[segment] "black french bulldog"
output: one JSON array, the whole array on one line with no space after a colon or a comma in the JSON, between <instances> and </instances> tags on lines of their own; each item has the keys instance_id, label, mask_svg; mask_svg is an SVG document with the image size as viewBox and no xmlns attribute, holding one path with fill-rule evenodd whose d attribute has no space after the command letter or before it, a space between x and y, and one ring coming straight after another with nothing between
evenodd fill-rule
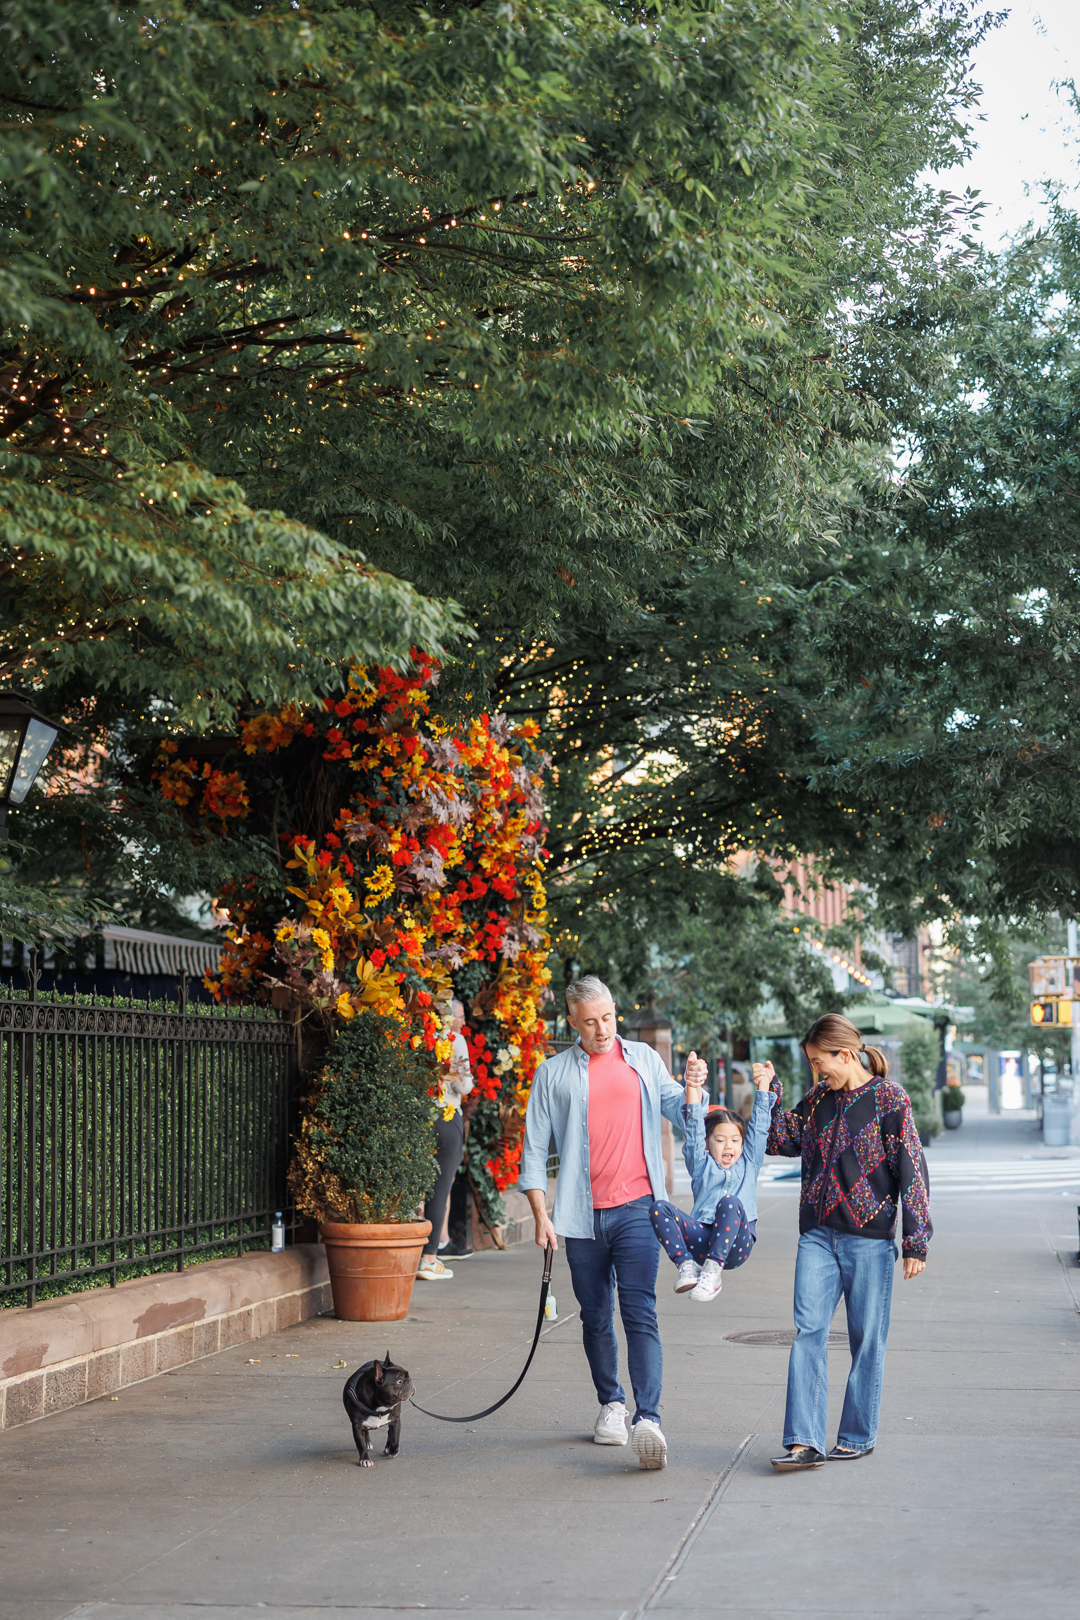
<instances>
[{"instance_id":1,"label":"black french bulldog","mask_svg":"<svg viewBox=\"0 0 1080 1620\"><path fill-rule=\"evenodd\" d=\"M399 1449L402 1403L413 1395L414 1387L407 1371L392 1362L388 1351L384 1361L375 1360L364 1364L347 1380L343 1392L343 1402L350 1419L361 1467L373 1467L368 1431L385 1427L388 1431L384 1455L388 1458L396 1457Z\"/></svg>"}]
</instances>

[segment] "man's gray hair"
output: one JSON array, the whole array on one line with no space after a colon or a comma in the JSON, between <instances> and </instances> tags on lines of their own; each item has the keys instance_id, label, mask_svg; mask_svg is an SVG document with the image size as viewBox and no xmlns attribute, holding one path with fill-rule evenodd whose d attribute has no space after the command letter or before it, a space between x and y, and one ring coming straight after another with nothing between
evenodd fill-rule
<instances>
[{"instance_id":1,"label":"man's gray hair","mask_svg":"<svg viewBox=\"0 0 1080 1620\"><path fill-rule=\"evenodd\" d=\"M605 1000L615 1001L608 987L595 975L590 974L568 984L565 991L567 1004L570 1011L574 1012L579 1005Z\"/></svg>"}]
</instances>

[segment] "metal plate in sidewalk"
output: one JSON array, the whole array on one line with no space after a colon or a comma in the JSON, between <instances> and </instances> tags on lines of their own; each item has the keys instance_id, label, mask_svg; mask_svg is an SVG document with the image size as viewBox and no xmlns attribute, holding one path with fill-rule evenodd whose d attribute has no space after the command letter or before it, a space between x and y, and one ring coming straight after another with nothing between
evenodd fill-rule
<instances>
[{"instance_id":1,"label":"metal plate in sidewalk","mask_svg":"<svg viewBox=\"0 0 1080 1620\"><path fill-rule=\"evenodd\" d=\"M774 1346L789 1345L794 1341L795 1331L792 1327L783 1329L759 1330L724 1335L725 1341L750 1346ZM831 1345L848 1345L847 1333L831 1331L827 1341Z\"/></svg>"}]
</instances>

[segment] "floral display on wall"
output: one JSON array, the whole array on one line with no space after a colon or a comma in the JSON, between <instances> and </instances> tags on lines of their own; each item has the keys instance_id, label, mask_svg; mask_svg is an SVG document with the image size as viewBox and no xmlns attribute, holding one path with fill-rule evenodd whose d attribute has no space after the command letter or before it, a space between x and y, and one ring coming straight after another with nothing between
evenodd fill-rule
<instances>
[{"instance_id":1,"label":"floral display on wall","mask_svg":"<svg viewBox=\"0 0 1080 1620\"><path fill-rule=\"evenodd\" d=\"M408 673L354 667L345 694L312 714L290 709L251 717L240 726L235 759L212 762L183 757L182 744L165 743L154 779L198 836L215 836L254 817L279 852L287 877L287 905L255 879L227 884L217 901L231 920L220 973L208 983L216 997L232 1001L271 1001L328 1030L368 1009L394 1018L413 1047L430 1051L435 1068L450 1058L449 1002L456 995L464 1004L476 1102L472 1105L466 1161L483 1217L493 1225L504 1217L500 1193L518 1179L525 1102L546 1042L541 1010L548 995L543 779L548 760L537 745L538 725L484 715L456 729L440 722L431 705L438 671L420 654Z\"/></svg>"}]
</instances>

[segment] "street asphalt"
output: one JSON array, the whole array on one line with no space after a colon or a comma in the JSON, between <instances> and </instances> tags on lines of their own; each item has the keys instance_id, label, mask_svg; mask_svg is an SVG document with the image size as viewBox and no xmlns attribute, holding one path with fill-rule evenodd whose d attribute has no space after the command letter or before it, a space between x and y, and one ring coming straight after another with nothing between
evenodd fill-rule
<instances>
[{"instance_id":1,"label":"street asphalt","mask_svg":"<svg viewBox=\"0 0 1080 1620\"><path fill-rule=\"evenodd\" d=\"M450 1414L482 1409L514 1381L532 1329L542 1261L532 1245L461 1261L451 1283L417 1285L408 1320L379 1326L317 1319L0 1436L0 1620L246 1620L359 1619L400 1611L542 1620L642 1620L653 1613L687 1619L808 1620L872 1614L876 1620L1059 1620L1077 1611L1077 1527L1080 1520L1080 1269L1076 1264L1080 1153L1043 1150L1030 1118L979 1119L929 1149L936 1234L924 1276L897 1286L878 1447L869 1459L780 1477L768 1465L781 1440L787 1348L783 1343L739 1343L728 1336L789 1330L798 1184L779 1181L762 1189L757 1249L708 1307L673 1296L674 1268L661 1260L660 1310L666 1361L663 1421L671 1457L665 1472L640 1472L630 1449L598 1448L589 1440L596 1409L563 1256L557 1258L553 1285L561 1319L546 1332L525 1386L505 1409L478 1424L447 1425L407 1409L400 1458L360 1470L341 1403L341 1384L357 1364L388 1351L411 1370L422 1403ZM847 1357L842 1341L829 1355L837 1412Z\"/></svg>"}]
</instances>

